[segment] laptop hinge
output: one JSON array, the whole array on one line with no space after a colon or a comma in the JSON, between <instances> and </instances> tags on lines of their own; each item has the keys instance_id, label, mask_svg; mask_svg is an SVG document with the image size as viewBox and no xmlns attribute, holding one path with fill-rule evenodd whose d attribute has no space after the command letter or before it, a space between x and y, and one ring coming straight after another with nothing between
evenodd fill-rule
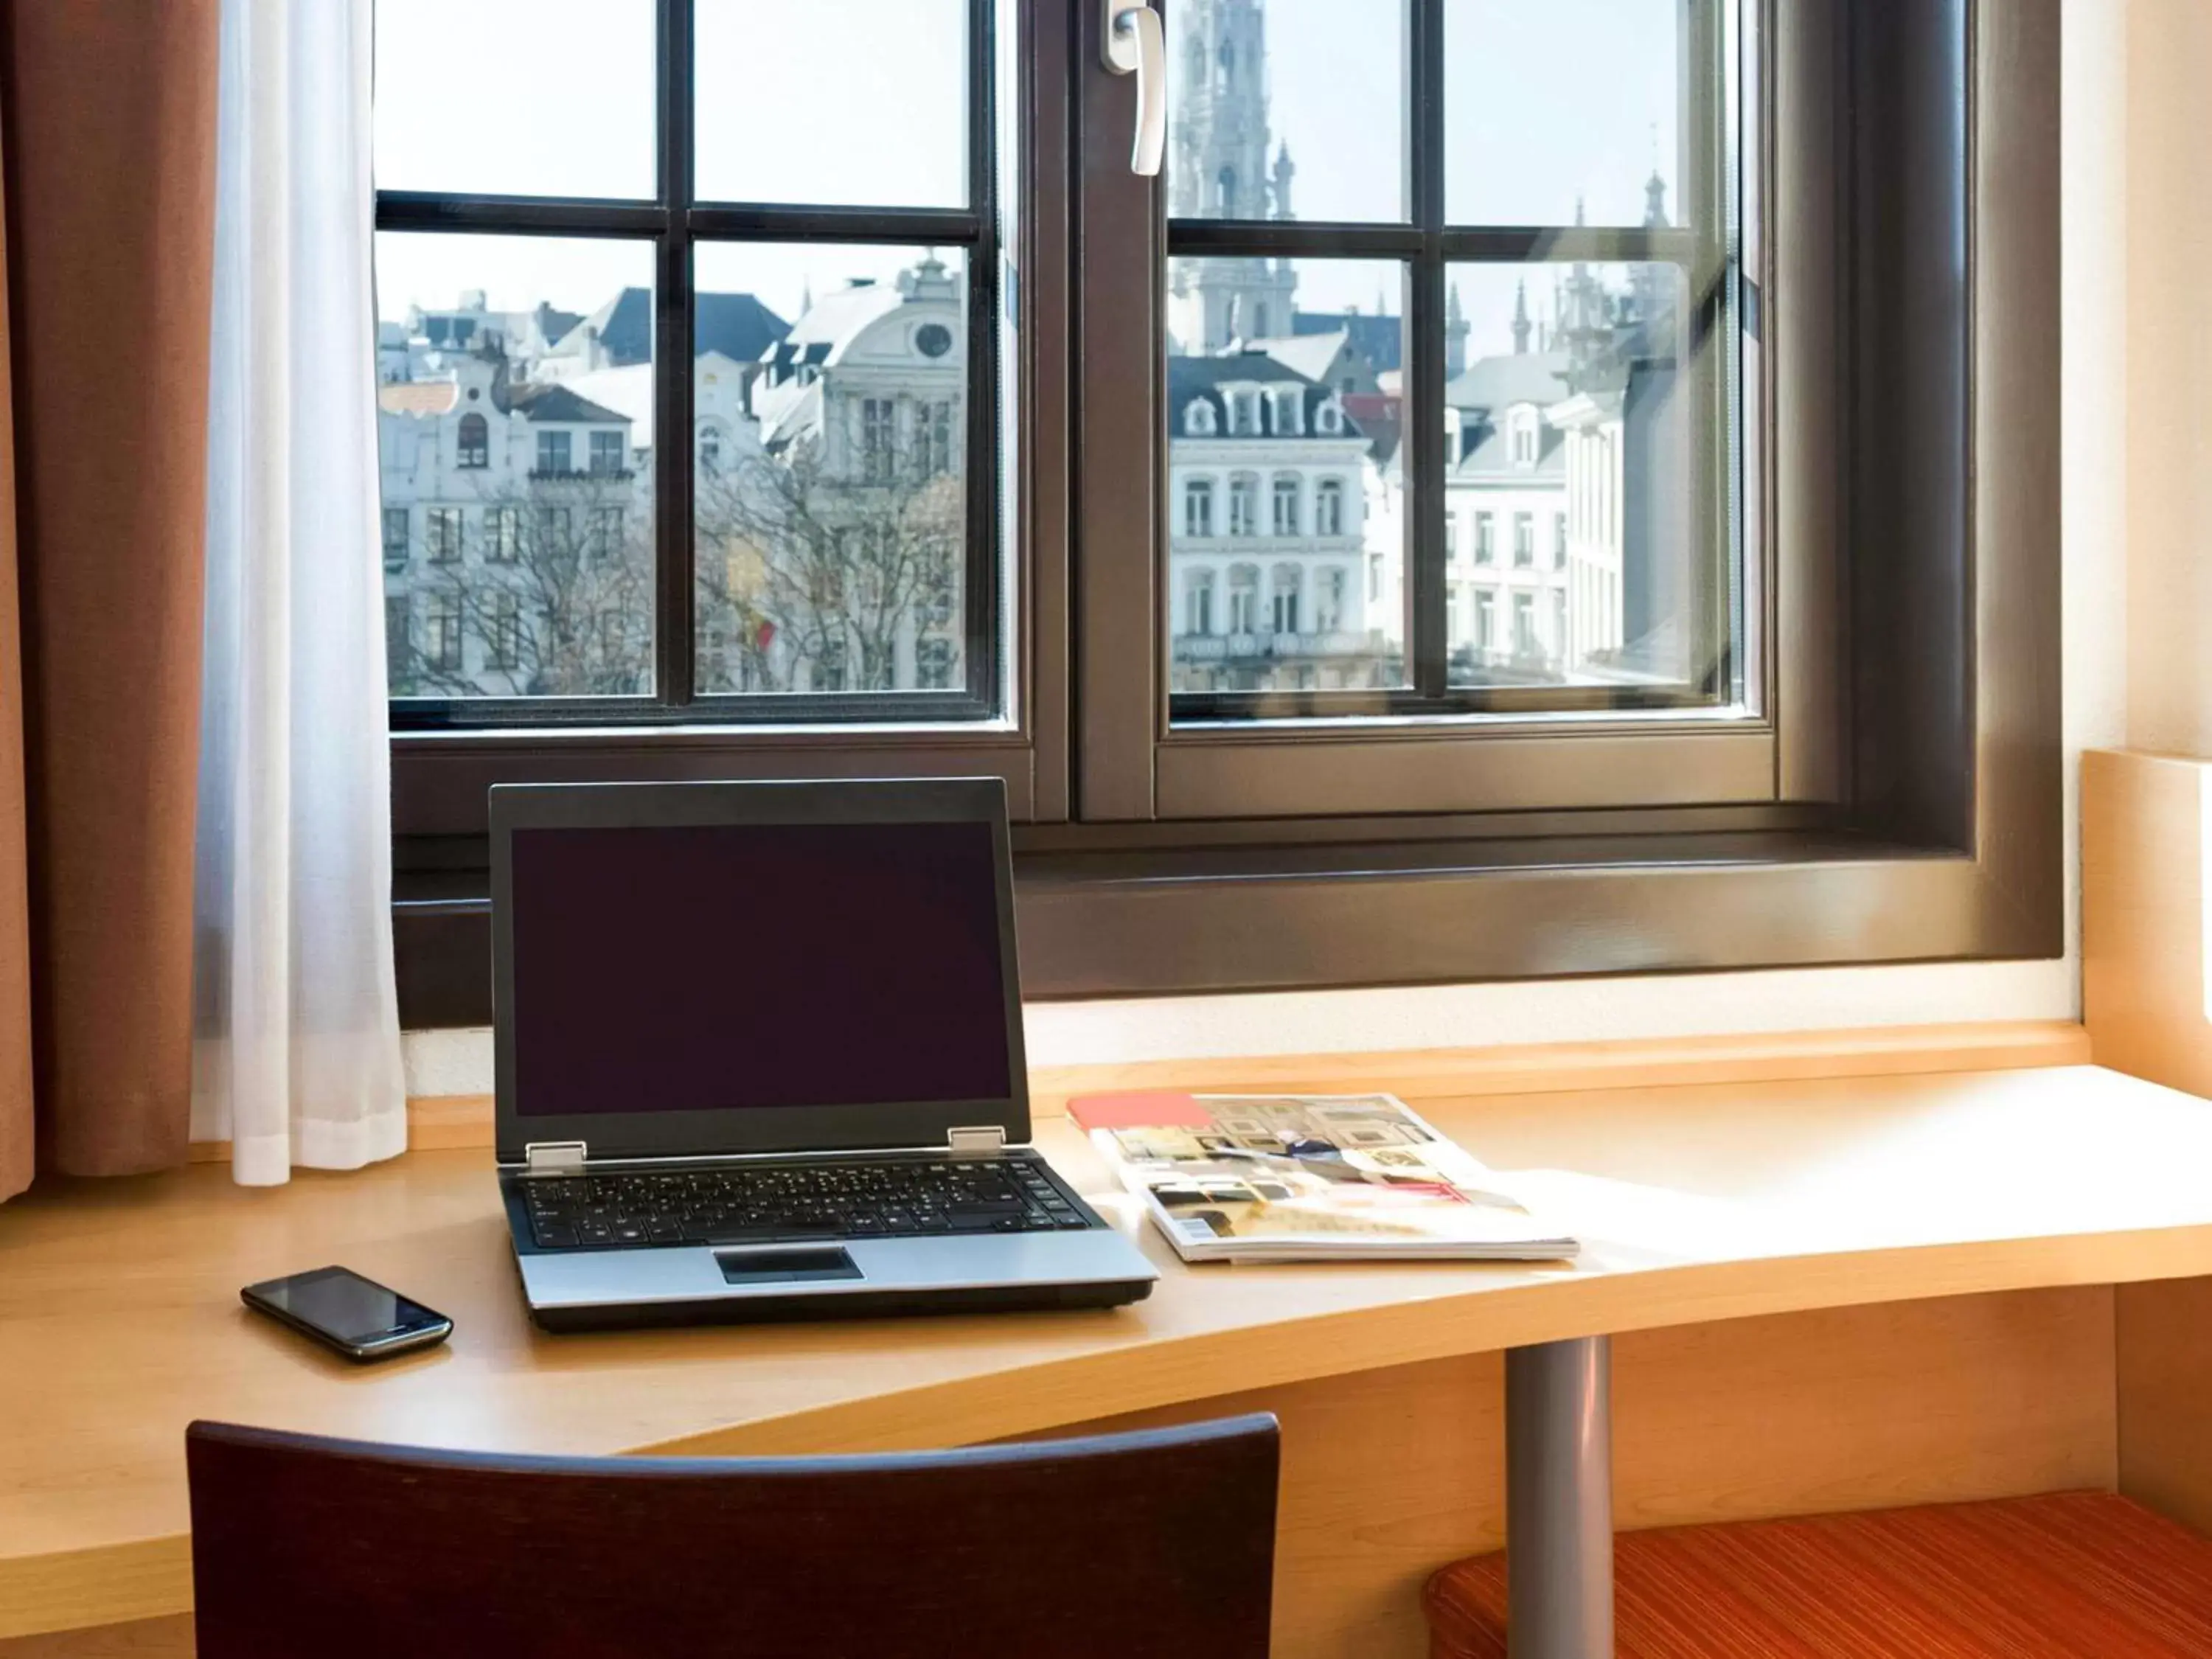
<instances>
[{"instance_id":1,"label":"laptop hinge","mask_svg":"<svg viewBox=\"0 0 2212 1659\"><path fill-rule=\"evenodd\" d=\"M1003 1151L1006 1144L1005 1129L1000 1126L951 1127L948 1131L948 1146L953 1153L962 1155L994 1154Z\"/></svg>"},{"instance_id":2,"label":"laptop hinge","mask_svg":"<svg viewBox=\"0 0 2212 1659\"><path fill-rule=\"evenodd\" d=\"M582 1171L587 1158L587 1144L581 1140L526 1143L524 1148L525 1159L524 1174L535 1176L577 1174Z\"/></svg>"}]
</instances>

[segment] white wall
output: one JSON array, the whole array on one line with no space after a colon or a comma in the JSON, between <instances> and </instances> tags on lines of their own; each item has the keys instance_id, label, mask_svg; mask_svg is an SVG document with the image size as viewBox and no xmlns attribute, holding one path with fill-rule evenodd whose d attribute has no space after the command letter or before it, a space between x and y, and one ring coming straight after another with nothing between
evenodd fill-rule
<instances>
[{"instance_id":1,"label":"white wall","mask_svg":"<svg viewBox=\"0 0 2212 1659\"><path fill-rule=\"evenodd\" d=\"M2079 1018L2078 836L2074 764L2081 748L2117 745L2128 739L2128 307L2130 257L2184 265L2185 245L2166 252L2128 241L2129 6L2169 8L2178 29L2204 0L2065 0L2063 107L2063 386L2064 740L2067 750L2068 951L2062 961L1942 964L1032 1005L1026 1019L1031 1063L1045 1065L1210 1055L1537 1042L2019 1018ZM489 1091L488 1033L428 1032L409 1036L410 1088L416 1095ZM2168 130L2173 169L2202 173L2203 146L2178 125ZM2166 313L2164 325L2199 352L2208 337L2188 308ZM2175 375L2174 396L2193 400L2203 378ZM2199 196L2192 222L2212 223L2212 209ZM2193 287L2204 270L2200 260L2185 268Z\"/></svg>"},{"instance_id":2,"label":"white wall","mask_svg":"<svg viewBox=\"0 0 2212 1659\"><path fill-rule=\"evenodd\" d=\"M2136 369L2126 408L2126 436L2118 457L2124 467L2129 530L2128 735L2133 747L2198 757L2212 753L2212 653L2206 650L2205 623L2212 615L2212 556L2208 556L2207 527L2212 525L2212 427L2203 392L2212 373L2212 334L2202 319L2206 272L2212 268L2212 143L2208 143L2203 90L2212 73L2212 6L2204 0L2128 0L2126 155L2128 290L2124 326Z\"/></svg>"}]
</instances>

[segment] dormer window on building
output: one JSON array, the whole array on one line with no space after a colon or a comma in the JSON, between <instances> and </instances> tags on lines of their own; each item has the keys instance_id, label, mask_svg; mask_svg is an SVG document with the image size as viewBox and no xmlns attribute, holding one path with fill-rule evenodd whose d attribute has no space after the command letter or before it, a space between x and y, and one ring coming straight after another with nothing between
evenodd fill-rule
<instances>
[{"instance_id":1,"label":"dormer window on building","mask_svg":"<svg viewBox=\"0 0 2212 1659\"><path fill-rule=\"evenodd\" d=\"M1538 426L1539 416L1533 407L1523 405L1514 410L1510 418L1510 450L1513 464L1519 468L1533 468L1537 463L1540 448Z\"/></svg>"},{"instance_id":2,"label":"dormer window on building","mask_svg":"<svg viewBox=\"0 0 2212 1659\"><path fill-rule=\"evenodd\" d=\"M1201 397L1194 399L1188 406L1185 416L1185 428L1188 435L1194 437L1211 437L1216 434L1218 424L1214 408L1210 401Z\"/></svg>"},{"instance_id":3,"label":"dormer window on building","mask_svg":"<svg viewBox=\"0 0 2212 1659\"><path fill-rule=\"evenodd\" d=\"M1261 434L1261 394L1257 388L1235 389L1227 394L1231 436L1257 436Z\"/></svg>"},{"instance_id":4,"label":"dormer window on building","mask_svg":"<svg viewBox=\"0 0 2212 1659\"><path fill-rule=\"evenodd\" d=\"M1296 386L1276 387L1272 393L1273 428L1277 436L1304 435L1303 388Z\"/></svg>"},{"instance_id":5,"label":"dormer window on building","mask_svg":"<svg viewBox=\"0 0 2212 1659\"><path fill-rule=\"evenodd\" d=\"M1314 419L1316 430L1320 435L1331 436L1341 435L1344 429L1344 414L1341 405L1334 397L1319 404Z\"/></svg>"}]
</instances>

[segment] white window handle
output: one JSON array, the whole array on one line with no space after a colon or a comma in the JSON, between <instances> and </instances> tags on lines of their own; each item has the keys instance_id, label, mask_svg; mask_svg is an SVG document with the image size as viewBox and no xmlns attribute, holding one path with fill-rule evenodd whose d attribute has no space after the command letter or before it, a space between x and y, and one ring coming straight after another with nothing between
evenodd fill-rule
<instances>
[{"instance_id":1,"label":"white window handle","mask_svg":"<svg viewBox=\"0 0 2212 1659\"><path fill-rule=\"evenodd\" d=\"M1135 174L1155 177L1161 169L1166 129L1165 51L1161 15L1143 0L1102 0L1102 55L1106 69L1116 75L1136 74L1138 107L1131 164Z\"/></svg>"}]
</instances>

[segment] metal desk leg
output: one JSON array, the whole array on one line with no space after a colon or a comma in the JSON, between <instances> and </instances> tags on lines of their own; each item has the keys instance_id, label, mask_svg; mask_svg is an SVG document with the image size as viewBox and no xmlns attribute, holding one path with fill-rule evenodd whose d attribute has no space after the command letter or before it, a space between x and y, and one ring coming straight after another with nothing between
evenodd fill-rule
<instances>
[{"instance_id":1,"label":"metal desk leg","mask_svg":"<svg viewBox=\"0 0 2212 1659\"><path fill-rule=\"evenodd\" d=\"M1509 1650L1512 1659L1612 1659L1614 1650L1609 1339L1601 1336L1510 1349L1505 1353L1508 1500Z\"/></svg>"}]
</instances>

